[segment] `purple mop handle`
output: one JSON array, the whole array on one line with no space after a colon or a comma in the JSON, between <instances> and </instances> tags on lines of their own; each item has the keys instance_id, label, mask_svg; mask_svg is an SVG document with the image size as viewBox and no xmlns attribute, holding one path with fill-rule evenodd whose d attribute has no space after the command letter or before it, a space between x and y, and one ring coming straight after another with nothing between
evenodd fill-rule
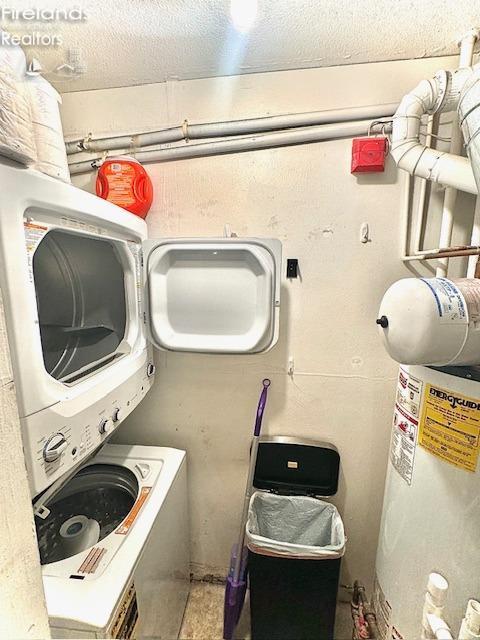
<instances>
[{"instance_id":1,"label":"purple mop handle","mask_svg":"<svg viewBox=\"0 0 480 640\"><path fill-rule=\"evenodd\" d=\"M267 399L267 392L271 382L268 378L263 380L263 388L259 400L256 417L249 466L243 510L242 514L240 532L237 544L237 551L234 568L232 583L236 585L239 583L242 563L245 529L248 513L249 504L252 491L254 473L257 454L258 444L263 415Z\"/></svg>"},{"instance_id":2,"label":"purple mop handle","mask_svg":"<svg viewBox=\"0 0 480 640\"><path fill-rule=\"evenodd\" d=\"M254 436L259 436L260 433L264 410L266 405L268 389L271 383L270 379L263 379L263 389L261 393L257 409L257 411L254 432Z\"/></svg>"}]
</instances>

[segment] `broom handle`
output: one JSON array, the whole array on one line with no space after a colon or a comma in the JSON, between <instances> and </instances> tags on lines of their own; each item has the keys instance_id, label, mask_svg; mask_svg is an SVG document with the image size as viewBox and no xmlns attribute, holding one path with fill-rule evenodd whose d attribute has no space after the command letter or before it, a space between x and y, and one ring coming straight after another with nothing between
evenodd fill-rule
<instances>
[{"instance_id":1,"label":"broom handle","mask_svg":"<svg viewBox=\"0 0 480 640\"><path fill-rule=\"evenodd\" d=\"M266 405L268 388L272 382L267 378L263 380L263 387L258 404L253 437L251 446L250 457L245 496L242 514L240 532L237 544L237 553L235 561L233 579L235 583L238 582L241 569L246 521L247 521L249 505L252 492L254 475L256 463L259 440L264 410Z\"/></svg>"}]
</instances>

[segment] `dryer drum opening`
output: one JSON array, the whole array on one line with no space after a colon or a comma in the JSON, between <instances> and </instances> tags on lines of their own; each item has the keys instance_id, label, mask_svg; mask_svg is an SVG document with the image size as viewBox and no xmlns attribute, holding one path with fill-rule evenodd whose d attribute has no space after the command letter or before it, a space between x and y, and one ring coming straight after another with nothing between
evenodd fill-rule
<instances>
[{"instance_id":1,"label":"dryer drum opening","mask_svg":"<svg viewBox=\"0 0 480 640\"><path fill-rule=\"evenodd\" d=\"M126 311L124 270L114 243L107 240L56 230L52 230L44 237L34 254L33 269L44 362L46 370L55 378L67 381L76 373L83 370L115 353L123 341L126 325Z\"/></svg>"}]
</instances>

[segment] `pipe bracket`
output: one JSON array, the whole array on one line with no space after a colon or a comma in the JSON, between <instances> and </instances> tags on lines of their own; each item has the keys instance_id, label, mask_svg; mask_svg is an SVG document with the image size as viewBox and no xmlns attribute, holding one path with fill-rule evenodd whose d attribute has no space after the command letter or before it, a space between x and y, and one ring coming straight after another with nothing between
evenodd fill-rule
<instances>
[{"instance_id":1,"label":"pipe bracket","mask_svg":"<svg viewBox=\"0 0 480 640\"><path fill-rule=\"evenodd\" d=\"M92 139L92 132L89 132L80 142L79 146L82 151L87 151L89 150L88 146L90 142Z\"/></svg>"},{"instance_id":2,"label":"pipe bracket","mask_svg":"<svg viewBox=\"0 0 480 640\"><path fill-rule=\"evenodd\" d=\"M185 119L182 124L181 126L182 132L183 137L186 143L190 142L189 141L189 137L188 128L189 124L187 119Z\"/></svg>"}]
</instances>

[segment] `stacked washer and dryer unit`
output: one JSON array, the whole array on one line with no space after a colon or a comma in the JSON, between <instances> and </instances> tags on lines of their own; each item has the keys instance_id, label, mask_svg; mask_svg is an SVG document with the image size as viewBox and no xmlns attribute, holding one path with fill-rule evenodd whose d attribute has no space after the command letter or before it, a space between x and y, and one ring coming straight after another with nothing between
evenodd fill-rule
<instances>
[{"instance_id":1,"label":"stacked washer and dryer unit","mask_svg":"<svg viewBox=\"0 0 480 640\"><path fill-rule=\"evenodd\" d=\"M0 280L12 358L25 453L35 517L46 599L53 637L96 638L177 637L189 589L189 550L185 452L169 448L107 444L115 430L143 399L155 380L152 345L164 350L216 353L256 353L268 350L278 339L281 249L279 241L237 238L148 240L144 221L97 197L39 173L7 162L0 165Z\"/></svg>"}]
</instances>

